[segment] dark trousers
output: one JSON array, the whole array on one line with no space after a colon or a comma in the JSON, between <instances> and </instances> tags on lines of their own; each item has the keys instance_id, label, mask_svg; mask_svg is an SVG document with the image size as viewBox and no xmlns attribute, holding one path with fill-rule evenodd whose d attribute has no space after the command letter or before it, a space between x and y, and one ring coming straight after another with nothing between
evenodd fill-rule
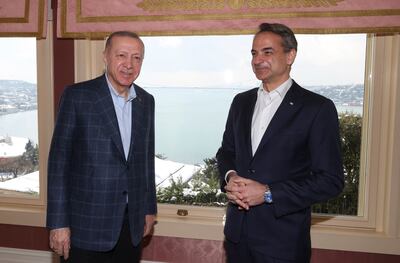
<instances>
[{"instance_id":1,"label":"dark trousers","mask_svg":"<svg viewBox=\"0 0 400 263\"><path fill-rule=\"evenodd\" d=\"M242 227L241 235L239 243L234 243L228 240L225 240L224 245L225 251L226 253L227 263L301 263L296 261L274 258L267 254L253 248L249 244L247 236L248 231L247 228L247 220L244 216Z\"/></svg>"},{"instance_id":2,"label":"dark trousers","mask_svg":"<svg viewBox=\"0 0 400 263\"><path fill-rule=\"evenodd\" d=\"M85 250L71 246L70 252L68 260L64 260L62 256L61 258L60 263L139 263L141 256L141 243L137 246L133 246L130 235L128 216L127 211L126 211L122 228L119 239L115 247L110 251L105 252L101 252Z\"/></svg>"},{"instance_id":3,"label":"dark trousers","mask_svg":"<svg viewBox=\"0 0 400 263\"><path fill-rule=\"evenodd\" d=\"M224 245L227 259L226 263L297 263L296 261L274 258L270 256L253 249L248 246L247 242L243 242L235 243L228 241L230 240L225 240Z\"/></svg>"}]
</instances>

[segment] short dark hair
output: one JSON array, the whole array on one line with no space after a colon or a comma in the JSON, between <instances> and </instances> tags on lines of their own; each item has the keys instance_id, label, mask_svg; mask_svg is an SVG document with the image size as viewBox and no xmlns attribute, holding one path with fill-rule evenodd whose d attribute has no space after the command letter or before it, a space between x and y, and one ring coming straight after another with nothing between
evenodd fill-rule
<instances>
[{"instance_id":1,"label":"short dark hair","mask_svg":"<svg viewBox=\"0 0 400 263\"><path fill-rule=\"evenodd\" d=\"M142 44L144 48L144 44L143 41L142 41L137 33L130 31L117 31L112 33L108 36L108 37L106 41L105 48L106 49L108 49L112 44L112 39L115 37L128 37L139 40Z\"/></svg>"},{"instance_id":2,"label":"short dark hair","mask_svg":"<svg viewBox=\"0 0 400 263\"><path fill-rule=\"evenodd\" d=\"M275 23L263 23L259 25L259 30L256 34L256 35L263 32L270 32L278 35L281 36L282 40L282 45L284 49L285 52L289 52L291 49L295 49L297 52L297 41L295 36L293 32L290 28L283 24Z\"/></svg>"}]
</instances>

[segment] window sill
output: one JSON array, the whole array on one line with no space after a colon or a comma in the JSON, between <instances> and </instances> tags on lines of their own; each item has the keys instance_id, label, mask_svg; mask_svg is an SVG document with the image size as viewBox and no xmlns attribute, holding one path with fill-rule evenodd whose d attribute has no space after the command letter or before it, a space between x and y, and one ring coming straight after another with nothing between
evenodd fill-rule
<instances>
[{"instance_id":1,"label":"window sill","mask_svg":"<svg viewBox=\"0 0 400 263\"><path fill-rule=\"evenodd\" d=\"M313 220L313 224L311 232L313 248L352 251L374 253L393 254L400 255L400 237L396 236L390 236L383 232L377 232L373 227L356 227L357 225L365 225L365 219L357 217L346 217L342 216L330 217L326 220L321 220L322 216L314 216ZM225 209L223 208L159 204L158 209L157 223L155 227L154 235L161 236L211 240L224 241L223 228ZM0 204L0 224L7 224L45 227L46 210L44 206L36 205L16 205ZM180 214L184 214L185 209L188 215L177 215L178 209L181 209Z\"/></svg>"},{"instance_id":2,"label":"window sill","mask_svg":"<svg viewBox=\"0 0 400 263\"><path fill-rule=\"evenodd\" d=\"M46 219L46 210L44 206L40 205L34 205L12 204L0 204L0 224L8 224L29 226L33 226L44 227Z\"/></svg>"},{"instance_id":3,"label":"window sill","mask_svg":"<svg viewBox=\"0 0 400 263\"><path fill-rule=\"evenodd\" d=\"M322 216L314 216L311 234L313 248L353 251L373 253L394 254L400 255L400 238L391 236L378 232L373 228L368 226L369 224L367 220L361 217L341 216L324 217ZM224 241L223 228L225 208L204 207L158 204L158 215L154 235L159 236L163 236ZM188 214L184 216L177 215L178 209L187 210Z\"/></svg>"}]
</instances>

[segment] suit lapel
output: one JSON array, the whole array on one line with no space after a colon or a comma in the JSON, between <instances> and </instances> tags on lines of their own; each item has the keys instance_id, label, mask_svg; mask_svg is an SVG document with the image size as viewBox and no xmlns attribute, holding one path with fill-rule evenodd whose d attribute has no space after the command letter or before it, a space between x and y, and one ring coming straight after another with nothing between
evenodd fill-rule
<instances>
[{"instance_id":1,"label":"suit lapel","mask_svg":"<svg viewBox=\"0 0 400 263\"><path fill-rule=\"evenodd\" d=\"M131 135L131 139L129 152L128 157L128 162L131 158L132 154L133 154L135 145L137 145L136 141L140 138L145 138L142 134L143 128L144 123L147 123L142 119L146 116L144 113L144 103L141 94L134 84L136 95L136 96L137 97L132 100L132 118Z\"/></svg>"},{"instance_id":2,"label":"suit lapel","mask_svg":"<svg viewBox=\"0 0 400 263\"><path fill-rule=\"evenodd\" d=\"M251 136L252 118L257 98L257 94L258 88L254 88L256 89L253 89L245 102L243 113L244 114L243 119L244 124L243 126L245 138L246 142L245 143L249 156L252 156L252 147Z\"/></svg>"},{"instance_id":3,"label":"suit lapel","mask_svg":"<svg viewBox=\"0 0 400 263\"><path fill-rule=\"evenodd\" d=\"M301 107L302 105L302 101L301 99L302 95L300 87L297 83L293 82L292 86L288 91L281 104L278 108L262 138L255 154L256 155L259 150L264 146L273 135L282 130L283 126L287 124L290 120Z\"/></svg>"},{"instance_id":4,"label":"suit lapel","mask_svg":"<svg viewBox=\"0 0 400 263\"><path fill-rule=\"evenodd\" d=\"M98 93L99 99L97 104L97 108L100 113L100 115L104 117L104 125L106 132L110 135L120 154L125 160L123 147L120 133L117 118L115 111L114 105L112 100L109 88L104 74L103 76L99 78L100 84L98 89L96 89Z\"/></svg>"}]
</instances>

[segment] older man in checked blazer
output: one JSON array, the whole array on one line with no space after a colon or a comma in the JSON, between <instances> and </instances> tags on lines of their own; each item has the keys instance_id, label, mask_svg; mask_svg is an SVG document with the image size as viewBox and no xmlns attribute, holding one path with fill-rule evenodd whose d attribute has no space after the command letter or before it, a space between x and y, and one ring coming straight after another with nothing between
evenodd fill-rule
<instances>
[{"instance_id":1,"label":"older man in checked blazer","mask_svg":"<svg viewBox=\"0 0 400 263\"><path fill-rule=\"evenodd\" d=\"M67 87L62 96L50 150L48 166L48 191L47 226L50 230L50 247L60 256L62 262L140 262L141 238L150 233L154 223L157 210L156 204L154 164L154 98L134 83L140 72L144 55L144 44L134 32L120 31L110 35L106 43L104 54L106 73L98 78Z\"/></svg>"}]
</instances>

